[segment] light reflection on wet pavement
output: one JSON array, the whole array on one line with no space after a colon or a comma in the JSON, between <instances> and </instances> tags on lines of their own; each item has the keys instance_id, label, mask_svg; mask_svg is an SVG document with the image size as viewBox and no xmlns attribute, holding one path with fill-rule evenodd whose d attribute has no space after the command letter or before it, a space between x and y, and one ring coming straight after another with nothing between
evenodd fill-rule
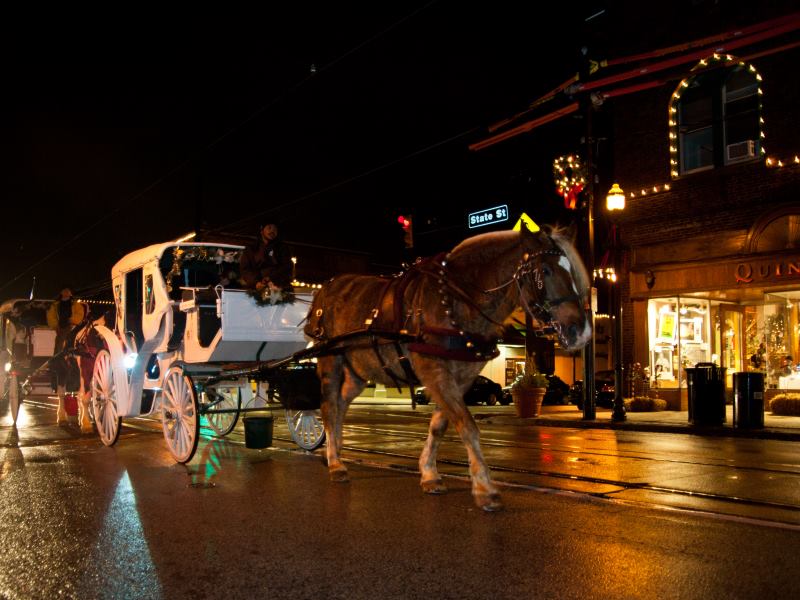
<instances>
[{"instance_id":1,"label":"light reflection on wet pavement","mask_svg":"<svg viewBox=\"0 0 800 600\"><path fill-rule=\"evenodd\" d=\"M76 426L56 427L48 409L24 405L19 428L0 427L0 597L132 598L249 597L315 591L322 595L334 582L314 557L333 546L355 552L354 562L336 563L355 578L366 563L378 556L389 590L401 590L401 582L391 583L398 565L410 559L419 572L430 572L431 564L447 569L429 555L423 564L375 544L374 535L390 535L385 526L392 525L448 543L440 530L459 531L464 515L475 512L468 490L464 448L451 432L440 453L451 492L442 500L420 495L414 472L426 426L424 414L403 418L373 410L353 410L346 430L344 455L350 460L352 485L330 485L319 452L311 456L290 443L282 419L276 419L276 448L260 451L243 449L241 428L224 440L203 437L195 458L186 466L175 464L167 452L157 421L131 420L114 449L103 447L95 435L81 435ZM548 525L525 507L569 503L569 511L599 519L597 506L578 498L619 498L636 506L670 506L786 523L797 522L800 473L794 445L788 442L565 428L521 427L481 422L483 447L497 480L523 487L503 487L511 514L524 514L546 532ZM519 539L520 521L501 516L497 520L497 546L523 547L528 542ZM525 489L571 490L581 494L573 497L521 495ZM614 504L604 504L603 518L621 518ZM476 574L484 572L472 556L464 558ZM356 543L344 533L353 528L362 533ZM352 597L372 597L362 589L350 589ZM612 529L626 530L632 526L622 518ZM755 498L756 503L735 503L734 498ZM564 582L555 580L551 589L564 591ZM555 505L545 513L558 522ZM420 553L400 541L401 551ZM670 493L670 489L689 491L696 495ZM580 536L592 538L585 528L579 528ZM616 552L627 556L625 543ZM445 521L428 521L435 514ZM546 586L547 576L535 581Z\"/></svg>"}]
</instances>

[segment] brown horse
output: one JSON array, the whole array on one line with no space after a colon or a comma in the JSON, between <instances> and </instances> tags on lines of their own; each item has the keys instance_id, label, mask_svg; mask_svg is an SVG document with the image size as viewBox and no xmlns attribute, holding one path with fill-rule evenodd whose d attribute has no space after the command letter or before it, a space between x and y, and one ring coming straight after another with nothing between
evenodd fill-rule
<instances>
[{"instance_id":1,"label":"brown horse","mask_svg":"<svg viewBox=\"0 0 800 600\"><path fill-rule=\"evenodd\" d=\"M549 229L533 233L523 228L522 232L506 231L483 234L465 240L449 253L416 262L404 274L391 278L351 275L338 276L325 284L313 301L305 331L316 341L329 344L318 360L318 371L322 384L322 416L327 437L327 462L332 481L347 481L347 470L340 460L343 420L350 403L370 380L391 386L420 381L436 405L420 460L421 486L425 492L436 494L447 491L436 468L436 450L450 422L454 424L467 450L475 504L489 512L503 507L480 449L478 429L463 400L464 394L489 359L497 355L496 342L503 323L517 306L522 306L538 320L553 324L565 349L581 349L591 338L591 327L584 308L589 282L584 266L565 231Z\"/></svg>"}]
</instances>

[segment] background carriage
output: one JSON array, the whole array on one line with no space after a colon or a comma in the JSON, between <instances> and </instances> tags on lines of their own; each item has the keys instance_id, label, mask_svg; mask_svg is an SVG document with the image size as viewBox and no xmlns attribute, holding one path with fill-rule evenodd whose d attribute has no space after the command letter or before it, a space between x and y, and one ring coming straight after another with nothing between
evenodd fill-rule
<instances>
[{"instance_id":1,"label":"background carriage","mask_svg":"<svg viewBox=\"0 0 800 600\"><path fill-rule=\"evenodd\" d=\"M0 305L0 371L0 394L8 400L12 419L16 423L20 402L24 393L51 393L50 374L46 368L54 353L56 332L48 327L46 313L53 301L48 300L12 299L4 302Z\"/></svg>"},{"instance_id":2,"label":"background carriage","mask_svg":"<svg viewBox=\"0 0 800 600\"><path fill-rule=\"evenodd\" d=\"M225 435L234 429L240 413L264 408L267 398L283 404L291 438L304 449L314 449L324 442L324 432L319 415L319 382L313 365L299 360L308 343L301 329L312 295L296 292L294 302L262 306L248 292L234 287L241 246L214 244L162 243L130 253L112 267L112 284L117 317L113 326L96 326L105 346L96 355L92 383L92 407L100 439L109 446L117 442L122 418L160 414L164 437L175 460L182 463L190 461L197 447L202 415L217 435Z\"/></svg>"}]
</instances>

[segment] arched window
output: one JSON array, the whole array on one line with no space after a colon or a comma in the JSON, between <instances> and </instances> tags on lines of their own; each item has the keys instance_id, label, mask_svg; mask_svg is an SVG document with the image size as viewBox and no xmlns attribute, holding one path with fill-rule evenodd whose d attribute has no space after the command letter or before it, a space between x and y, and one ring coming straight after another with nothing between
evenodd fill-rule
<instances>
[{"instance_id":1,"label":"arched window","mask_svg":"<svg viewBox=\"0 0 800 600\"><path fill-rule=\"evenodd\" d=\"M763 214L755 221L748 234L748 240L745 248L747 252L752 253L778 252L788 250L795 250L800 249L800 205L792 203L780 206Z\"/></svg>"},{"instance_id":2,"label":"arched window","mask_svg":"<svg viewBox=\"0 0 800 600\"><path fill-rule=\"evenodd\" d=\"M673 178L685 174L757 159L764 152L762 147L761 90L759 83L761 78L753 67L742 62L734 63L731 56L716 56L712 59L703 61L695 68L702 71L682 81L673 94L669 109L671 172Z\"/></svg>"}]
</instances>

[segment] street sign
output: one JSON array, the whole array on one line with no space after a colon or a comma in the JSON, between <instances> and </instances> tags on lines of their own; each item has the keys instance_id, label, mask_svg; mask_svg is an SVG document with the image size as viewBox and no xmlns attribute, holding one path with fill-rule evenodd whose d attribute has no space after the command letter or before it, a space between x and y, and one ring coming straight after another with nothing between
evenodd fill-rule
<instances>
[{"instance_id":1,"label":"street sign","mask_svg":"<svg viewBox=\"0 0 800 600\"><path fill-rule=\"evenodd\" d=\"M523 224L532 232L536 232L540 230L540 228L527 214L523 212L517 222L512 229L515 231L520 231Z\"/></svg>"},{"instance_id":2,"label":"street sign","mask_svg":"<svg viewBox=\"0 0 800 600\"><path fill-rule=\"evenodd\" d=\"M502 205L468 214L468 227L471 229L491 225L508 220L508 210L507 205Z\"/></svg>"}]
</instances>

